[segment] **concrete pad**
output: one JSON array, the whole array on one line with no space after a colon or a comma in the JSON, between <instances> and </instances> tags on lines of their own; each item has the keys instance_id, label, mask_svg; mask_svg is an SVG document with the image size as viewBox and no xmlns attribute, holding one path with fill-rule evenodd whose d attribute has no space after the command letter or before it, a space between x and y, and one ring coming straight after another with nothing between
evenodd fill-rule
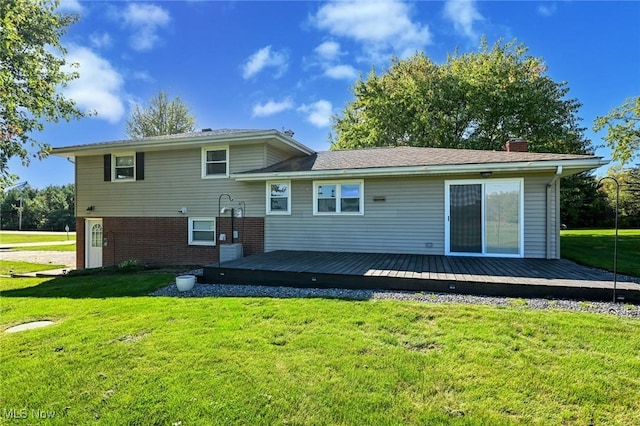
<instances>
[{"instance_id":1,"label":"concrete pad","mask_svg":"<svg viewBox=\"0 0 640 426\"><path fill-rule=\"evenodd\" d=\"M39 328L48 326L54 324L54 322L49 320L45 320L41 321L35 321L27 323L22 324L8 328L5 332L10 333L19 332L31 329Z\"/></svg>"}]
</instances>

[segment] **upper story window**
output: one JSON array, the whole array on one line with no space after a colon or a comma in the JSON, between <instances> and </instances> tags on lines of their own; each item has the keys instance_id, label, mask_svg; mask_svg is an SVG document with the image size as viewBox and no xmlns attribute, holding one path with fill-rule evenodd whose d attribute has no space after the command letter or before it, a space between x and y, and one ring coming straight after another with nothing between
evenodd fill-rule
<instances>
[{"instance_id":1,"label":"upper story window","mask_svg":"<svg viewBox=\"0 0 640 426\"><path fill-rule=\"evenodd\" d=\"M202 178L227 177L229 174L229 165L228 163L229 151L228 147L211 147L202 149Z\"/></svg>"},{"instance_id":2,"label":"upper story window","mask_svg":"<svg viewBox=\"0 0 640 426\"><path fill-rule=\"evenodd\" d=\"M112 178L114 181L129 180L135 180L135 154L113 154L112 165L113 163L113 171Z\"/></svg>"},{"instance_id":3,"label":"upper story window","mask_svg":"<svg viewBox=\"0 0 640 426\"><path fill-rule=\"evenodd\" d=\"M145 157L143 152L139 152L135 153L104 154L104 182L140 181L144 180L145 169L144 164Z\"/></svg>"},{"instance_id":4,"label":"upper story window","mask_svg":"<svg viewBox=\"0 0 640 426\"><path fill-rule=\"evenodd\" d=\"M314 182L314 215L333 214L347 214L360 215L364 213L364 205L363 188L364 184L362 180L351 180L347 181L328 181Z\"/></svg>"},{"instance_id":5,"label":"upper story window","mask_svg":"<svg viewBox=\"0 0 640 426\"><path fill-rule=\"evenodd\" d=\"M291 210L291 200L290 191L291 185L290 181L272 181L267 183L267 197L266 204L267 208L266 210L267 214L290 214Z\"/></svg>"}]
</instances>

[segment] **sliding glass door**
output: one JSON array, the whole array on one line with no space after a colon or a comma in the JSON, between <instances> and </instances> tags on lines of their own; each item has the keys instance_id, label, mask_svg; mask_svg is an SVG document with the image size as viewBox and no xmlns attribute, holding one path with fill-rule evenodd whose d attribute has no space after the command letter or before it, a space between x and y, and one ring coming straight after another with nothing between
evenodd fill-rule
<instances>
[{"instance_id":1,"label":"sliding glass door","mask_svg":"<svg viewBox=\"0 0 640 426\"><path fill-rule=\"evenodd\" d=\"M483 181L445 181L445 222L446 254L457 255L523 257L523 179L492 179Z\"/></svg>"}]
</instances>

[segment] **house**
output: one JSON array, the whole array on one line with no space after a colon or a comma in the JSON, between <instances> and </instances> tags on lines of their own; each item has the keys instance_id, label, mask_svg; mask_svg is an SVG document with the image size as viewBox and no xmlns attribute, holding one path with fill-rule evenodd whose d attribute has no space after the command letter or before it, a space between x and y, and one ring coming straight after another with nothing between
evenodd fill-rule
<instances>
[{"instance_id":1,"label":"house","mask_svg":"<svg viewBox=\"0 0 640 426\"><path fill-rule=\"evenodd\" d=\"M280 250L328 251L543 258L560 258L559 211L560 177L606 165L600 156L530 153L524 140L509 140L503 152L409 147L396 147L341 151L315 152L286 134L275 130L208 130L201 132L55 148L52 154L72 158L75 163L78 268L112 265L130 259L153 264L205 264L219 261L220 251L232 243L241 244L245 255Z\"/></svg>"}]
</instances>

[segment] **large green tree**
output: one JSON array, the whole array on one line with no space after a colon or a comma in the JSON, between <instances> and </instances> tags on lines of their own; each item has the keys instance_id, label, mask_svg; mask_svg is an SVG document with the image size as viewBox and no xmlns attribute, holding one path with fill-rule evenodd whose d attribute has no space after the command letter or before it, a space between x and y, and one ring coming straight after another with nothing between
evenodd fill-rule
<instances>
[{"instance_id":1,"label":"large green tree","mask_svg":"<svg viewBox=\"0 0 640 426\"><path fill-rule=\"evenodd\" d=\"M167 93L160 91L156 97L152 98L148 106L144 107L136 105L126 122L126 131L129 137L134 138L139 138L184 133L195 131L195 120L188 106L178 97L169 100Z\"/></svg>"},{"instance_id":2,"label":"large green tree","mask_svg":"<svg viewBox=\"0 0 640 426\"><path fill-rule=\"evenodd\" d=\"M13 157L19 157L26 166L32 157L41 158L48 154L49 145L34 138L32 134L44 129L44 121L56 122L61 119L70 120L84 115L76 106L73 100L65 98L59 91L70 81L78 77L78 73L68 70L64 57L66 51L59 41L70 25L77 20L78 16L65 14L58 11L59 0L1 0L0 5L0 188L4 188L16 179L8 172L8 160Z\"/></svg>"},{"instance_id":3,"label":"large green tree","mask_svg":"<svg viewBox=\"0 0 640 426\"><path fill-rule=\"evenodd\" d=\"M74 209L75 197L74 184L70 184L62 186L50 186L44 189L37 189L29 186L7 190L0 198L0 229L19 229L21 216L22 230L41 230L62 231L67 224L71 229L75 229Z\"/></svg>"},{"instance_id":4,"label":"large green tree","mask_svg":"<svg viewBox=\"0 0 640 426\"><path fill-rule=\"evenodd\" d=\"M618 205L620 217L620 225L624 227L640 227L640 167L630 168L612 167L608 170L607 175L616 179L619 185L619 196ZM607 194L610 204L614 209L616 200L616 185L611 179L603 179L601 188Z\"/></svg>"},{"instance_id":5,"label":"large green tree","mask_svg":"<svg viewBox=\"0 0 640 426\"><path fill-rule=\"evenodd\" d=\"M599 131L606 128L607 133L604 139L612 151L613 160L620 161L622 166L640 156L640 96L633 98L628 98L623 104L612 109L607 115L595 118L594 131Z\"/></svg>"},{"instance_id":6,"label":"large green tree","mask_svg":"<svg viewBox=\"0 0 640 426\"><path fill-rule=\"evenodd\" d=\"M354 100L348 103L341 116L334 117L332 149L348 149L366 147L404 145L499 150L509 138L515 136L527 139L532 152L590 153L590 142L584 138L577 114L580 104L577 100L567 98L569 88L565 82L556 82L546 75L546 67L542 59L527 55L527 47L514 41L504 43L500 40L490 47L484 38L479 51L465 54L454 53L442 64L435 63L422 52L403 60L393 59L388 70L379 74L374 70L365 78L359 78L353 89Z\"/></svg>"}]
</instances>

